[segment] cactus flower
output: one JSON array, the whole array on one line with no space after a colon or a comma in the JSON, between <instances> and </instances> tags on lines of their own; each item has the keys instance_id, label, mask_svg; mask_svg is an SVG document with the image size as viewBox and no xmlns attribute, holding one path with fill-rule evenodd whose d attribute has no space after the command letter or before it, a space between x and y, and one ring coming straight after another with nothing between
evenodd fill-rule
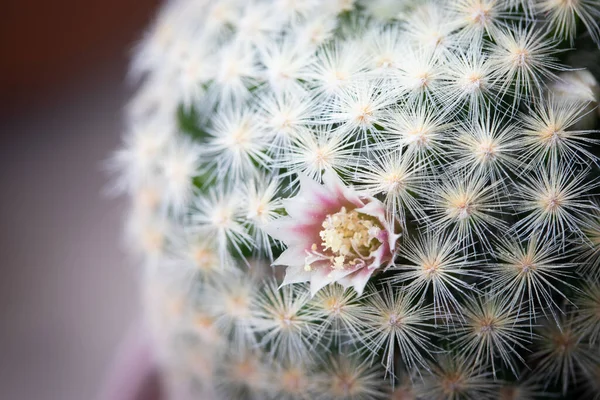
<instances>
[{"instance_id":1,"label":"cactus flower","mask_svg":"<svg viewBox=\"0 0 600 400\"><path fill-rule=\"evenodd\" d=\"M273 264L288 266L283 284L289 284L309 281L312 295L327 285L336 282L346 287L353 287L360 296L372 273L389 266L392 262L400 234L397 230L398 222L389 216L385 206L382 202L373 197L360 194L351 187L346 187L334 171L328 170L323 176L323 185L305 176L300 176L300 190L296 196L283 202L288 216L272 221L267 228L267 232L273 237L285 243L288 247Z\"/></svg>"}]
</instances>

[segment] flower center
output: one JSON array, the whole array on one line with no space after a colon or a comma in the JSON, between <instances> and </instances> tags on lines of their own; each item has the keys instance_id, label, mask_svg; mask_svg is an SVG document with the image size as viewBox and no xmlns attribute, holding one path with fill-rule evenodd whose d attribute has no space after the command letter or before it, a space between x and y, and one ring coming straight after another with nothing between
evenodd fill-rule
<instances>
[{"instance_id":1,"label":"flower center","mask_svg":"<svg viewBox=\"0 0 600 400\"><path fill-rule=\"evenodd\" d=\"M344 206L340 211L333 214L327 215L322 224L323 229L319 234L322 240L322 250L329 250L332 254L332 267L335 269L343 269L347 265L356 265L356 259L361 259L368 258L373 251L377 250L381 244L379 237L382 230L380 223L374 218L360 213L355 210L348 212ZM312 248L316 248L315 244Z\"/></svg>"}]
</instances>

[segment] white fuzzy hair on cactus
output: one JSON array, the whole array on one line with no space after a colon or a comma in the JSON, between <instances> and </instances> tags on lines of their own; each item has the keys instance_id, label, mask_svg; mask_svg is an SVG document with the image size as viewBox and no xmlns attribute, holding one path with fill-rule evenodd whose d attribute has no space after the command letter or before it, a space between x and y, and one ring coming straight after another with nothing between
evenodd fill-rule
<instances>
[{"instance_id":1,"label":"white fuzzy hair on cactus","mask_svg":"<svg viewBox=\"0 0 600 400\"><path fill-rule=\"evenodd\" d=\"M125 236L144 264L144 288L148 325L173 398L248 399L475 399L600 398L600 202L599 121L600 0L173 0L167 1L134 51L131 74L139 89L127 109L127 127L121 147L110 160L110 168L117 173L114 189L132 199Z\"/></svg>"}]
</instances>

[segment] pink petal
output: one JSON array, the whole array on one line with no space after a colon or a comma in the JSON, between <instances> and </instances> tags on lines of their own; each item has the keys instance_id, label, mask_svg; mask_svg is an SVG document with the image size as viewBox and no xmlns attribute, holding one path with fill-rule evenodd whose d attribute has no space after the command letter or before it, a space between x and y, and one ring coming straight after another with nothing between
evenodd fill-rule
<instances>
[{"instance_id":1,"label":"pink petal","mask_svg":"<svg viewBox=\"0 0 600 400\"><path fill-rule=\"evenodd\" d=\"M313 202L308 202L303 198L294 197L283 201L283 204L288 215L294 219L307 223L312 223L317 224L320 226L328 212L328 208L324 208L320 205ZM338 205L336 202L336 208Z\"/></svg>"},{"instance_id":2,"label":"pink petal","mask_svg":"<svg viewBox=\"0 0 600 400\"><path fill-rule=\"evenodd\" d=\"M329 284L333 283L354 272L354 270L334 270L328 267L314 269L311 276L310 284L311 296L313 296L321 289Z\"/></svg>"},{"instance_id":3,"label":"pink petal","mask_svg":"<svg viewBox=\"0 0 600 400\"><path fill-rule=\"evenodd\" d=\"M357 271L353 274L346 277L338 281L346 288L352 286L357 293L359 297L361 296L367 283L375 270L375 268L368 268L364 267Z\"/></svg>"},{"instance_id":4,"label":"pink petal","mask_svg":"<svg viewBox=\"0 0 600 400\"><path fill-rule=\"evenodd\" d=\"M339 177L336 172L328 168L323 175L324 188L325 186L331 194L332 192L338 198L340 202L345 203L349 203L356 207L360 207L364 206L364 203L358 195L353 189L347 187Z\"/></svg>"},{"instance_id":5,"label":"pink petal","mask_svg":"<svg viewBox=\"0 0 600 400\"><path fill-rule=\"evenodd\" d=\"M386 221L386 209L383 203L376 199L373 198L362 207L355 210L360 213L361 213L377 218L379 221L384 222Z\"/></svg>"},{"instance_id":6,"label":"pink petal","mask_svg":"<svg viewBox=\"0 0 600 400\"><path fill-rule=\"evenodd\" d=\"M286 270L286 274L281 286L290 284L306 282L311 279L311 271L304 271L304 265L300 266L289 266Z\"/></svg>"},{"instance_id":7,"label":"pink petal","mask_svg":"<svg viewBox=\"0 0 600 400\"><path fill-rule=\"evenodd\" d=\"M289 246L271 265L294 266L299 266L303 268L305 264L306 251L303 247L299 246Z\"/></svg>"},{"instance_id":8,"label":"pink petal","mask_svg":"<svg viewBox=\"0 0 600 400\"><path fill-rule=\"evenodd\" d=\"M403 235L401 234L397 234L392 232L394 231L389 231L388 236L388 245L391 250L391 252L395 252L396 246L397 246L397 242L400 238Z\"/></svg>"},{"instance_id":9,"label":"pink petal","mask_svg":"<svg viewBox=\"0 0 600 400\"><path fill-rule=\"evenodd\" d=\"M273 221L272 221L263 228L265 232L274 238L282 241L289 247L294 245L298 245L304 248L309 248L318 236L318 228L313 225L315 224L305 224L288 217L282 217Z\"/></svg>"},{"instance_id":10,"label":"pink petal","mask_svg":"<svg viewBox=\"0 0 600 400\"><path fill-rule=\"evenodd\" d=\"M384 243L375 251L371 253L372 258L373 256L373 260L370 264L369 267L375 269L381 267L381 266L384 262L386 257L390 259L390 252L388 246Z\"/></svg>"},{"instance_id":11,"label":"pink petal","mask_svg":"<svg viewBox=\"0 0 600 400\"><path fill-rule=\"evenodd\" d=\"M319 210L337 208L339 204L339 200L335 192L331 191L328 187L317 182L303 174L299 174L300 186L300 190L296 197L303 200L305 203L317 205Z\"/></svg>"}]
</instances>

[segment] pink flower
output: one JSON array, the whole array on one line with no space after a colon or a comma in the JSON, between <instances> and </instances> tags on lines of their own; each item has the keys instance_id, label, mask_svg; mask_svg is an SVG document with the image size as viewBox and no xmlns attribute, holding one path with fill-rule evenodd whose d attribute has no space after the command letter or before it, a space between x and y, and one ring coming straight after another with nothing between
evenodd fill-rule
<instances>
[{"instance_id":1,"label":"pink flower","mask_svg":"<svg viewBox=\"0 0 600 400\"><path fill-rule=\"evenodd\" d=\"M342 182L335 172L327 171L323 176L323 186L306 176L300 176L300 191L295 197L285 200L284 205L288 216L273 221L265 228L268 234L286 244L287 248L273 264L288 266L283 284L289 284L310 281L311 293L313 295L326 285L337 282L346 287L352 286L360 296L366 284L376 270L387 267L392 263L397 241L400 236L396 231L396 219L389 216L383 203L372 197L359 194Z\"/></svg>"}]
</instances>

